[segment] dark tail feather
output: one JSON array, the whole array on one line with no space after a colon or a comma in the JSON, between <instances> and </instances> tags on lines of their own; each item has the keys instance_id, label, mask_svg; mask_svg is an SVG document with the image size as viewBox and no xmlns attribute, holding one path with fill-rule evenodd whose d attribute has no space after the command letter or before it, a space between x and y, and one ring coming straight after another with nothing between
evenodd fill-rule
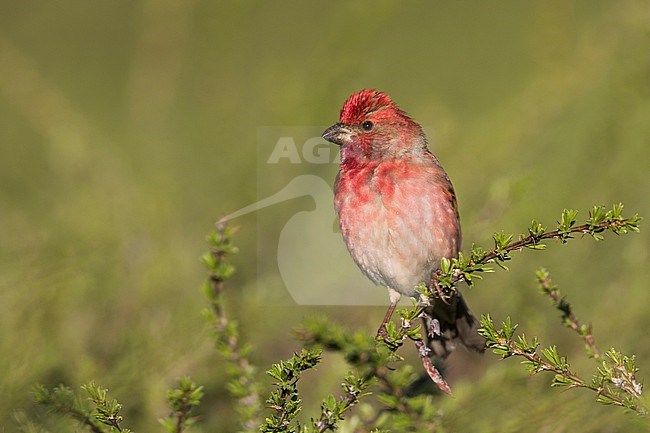
<instances>
[{"instance_id":1,"label":"dark tail feather","mask_svg":"<svg viewBox=\"0 0 650 433\"><path fill-rule=\"evenodd\" d=\"M471 313L461 294L457 291L455 296L446 303L439 299L435 301L433 306L428 308L426 312L429 316L425 319L428 338L428 345L434 355L444 360L459 344L473 351L481 352L485 351L485 339L479 336L478 331L480 324Z\"/></svg>"}]
</instances>

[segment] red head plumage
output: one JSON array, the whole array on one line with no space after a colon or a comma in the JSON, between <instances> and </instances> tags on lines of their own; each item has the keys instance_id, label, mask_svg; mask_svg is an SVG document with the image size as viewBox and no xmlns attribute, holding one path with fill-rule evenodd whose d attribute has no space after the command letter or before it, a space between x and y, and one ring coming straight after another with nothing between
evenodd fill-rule
<instances>
[{"instance_id":1,"label":"red head plumage","mask_svg":"<svg viewBox=\"0 0 650 433\"><path fill-rule=\"evenodd\" d=\"M356 93L351 95L345 103L340 113L340 122L347 124L353 124L361 122L367 115L378 111L387 109L397 115L407 117L405 113L395 105L391 98L387 94L373 89L369 90L364 89Z\"/></svg>"}]
</instances>

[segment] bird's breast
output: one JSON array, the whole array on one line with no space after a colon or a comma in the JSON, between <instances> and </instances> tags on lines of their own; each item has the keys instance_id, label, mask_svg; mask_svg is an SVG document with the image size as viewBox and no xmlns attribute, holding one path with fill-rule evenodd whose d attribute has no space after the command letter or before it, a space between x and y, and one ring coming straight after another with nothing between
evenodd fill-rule
<instances>
[{"instance_id":1,"label":"bird's breast","mask_svg":"<svg viewBox=\"0 0 650 433\"><path fill-rule=\"evenodd\" d=\"M342 235L350 253L361 270L376 284L390 287L404 294L413 295L415 286L429 278L432 270L438 267L441 257L456 255L459 241L458 219L454 204L431 176L429 169L409 164L369 164L355 169L340 172L335 187L335 205L339 218Z\"/></svg>"}]
</instances>

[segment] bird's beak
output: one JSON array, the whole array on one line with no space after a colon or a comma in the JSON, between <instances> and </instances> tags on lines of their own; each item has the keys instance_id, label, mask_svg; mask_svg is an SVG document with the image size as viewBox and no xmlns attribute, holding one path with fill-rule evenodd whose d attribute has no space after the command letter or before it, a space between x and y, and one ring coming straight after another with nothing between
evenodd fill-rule
<instances>
[{"instance_id":1,"label":"bird's beak","mask_svg":"<svg viewBox=\"0 0 650 433\"><path fill-rule=\"evenodd\" d=\"M345 144L350 141L351 135L351 131L345 127L345 125L339 122L326 129L323 133L322 136L325 140L338 145L341 146Z\"/></svg>"}]
</instances>

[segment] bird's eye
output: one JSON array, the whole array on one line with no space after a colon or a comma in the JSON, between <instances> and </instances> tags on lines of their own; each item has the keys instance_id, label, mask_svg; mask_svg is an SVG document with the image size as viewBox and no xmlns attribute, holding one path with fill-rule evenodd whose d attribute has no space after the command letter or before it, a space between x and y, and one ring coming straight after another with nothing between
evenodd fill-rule
<instances>
[{"instance_id":1,"label":"bird's eye","mask_svg":"<svg viewBox=\"0 0 650 433\"><path fill-rule=\"evenodd\" d=\"M373 126L373 123L370 121L366 121L362 123L362 127L365 131L369 131L372 130Z\"/></svg>"}]
</instances>

